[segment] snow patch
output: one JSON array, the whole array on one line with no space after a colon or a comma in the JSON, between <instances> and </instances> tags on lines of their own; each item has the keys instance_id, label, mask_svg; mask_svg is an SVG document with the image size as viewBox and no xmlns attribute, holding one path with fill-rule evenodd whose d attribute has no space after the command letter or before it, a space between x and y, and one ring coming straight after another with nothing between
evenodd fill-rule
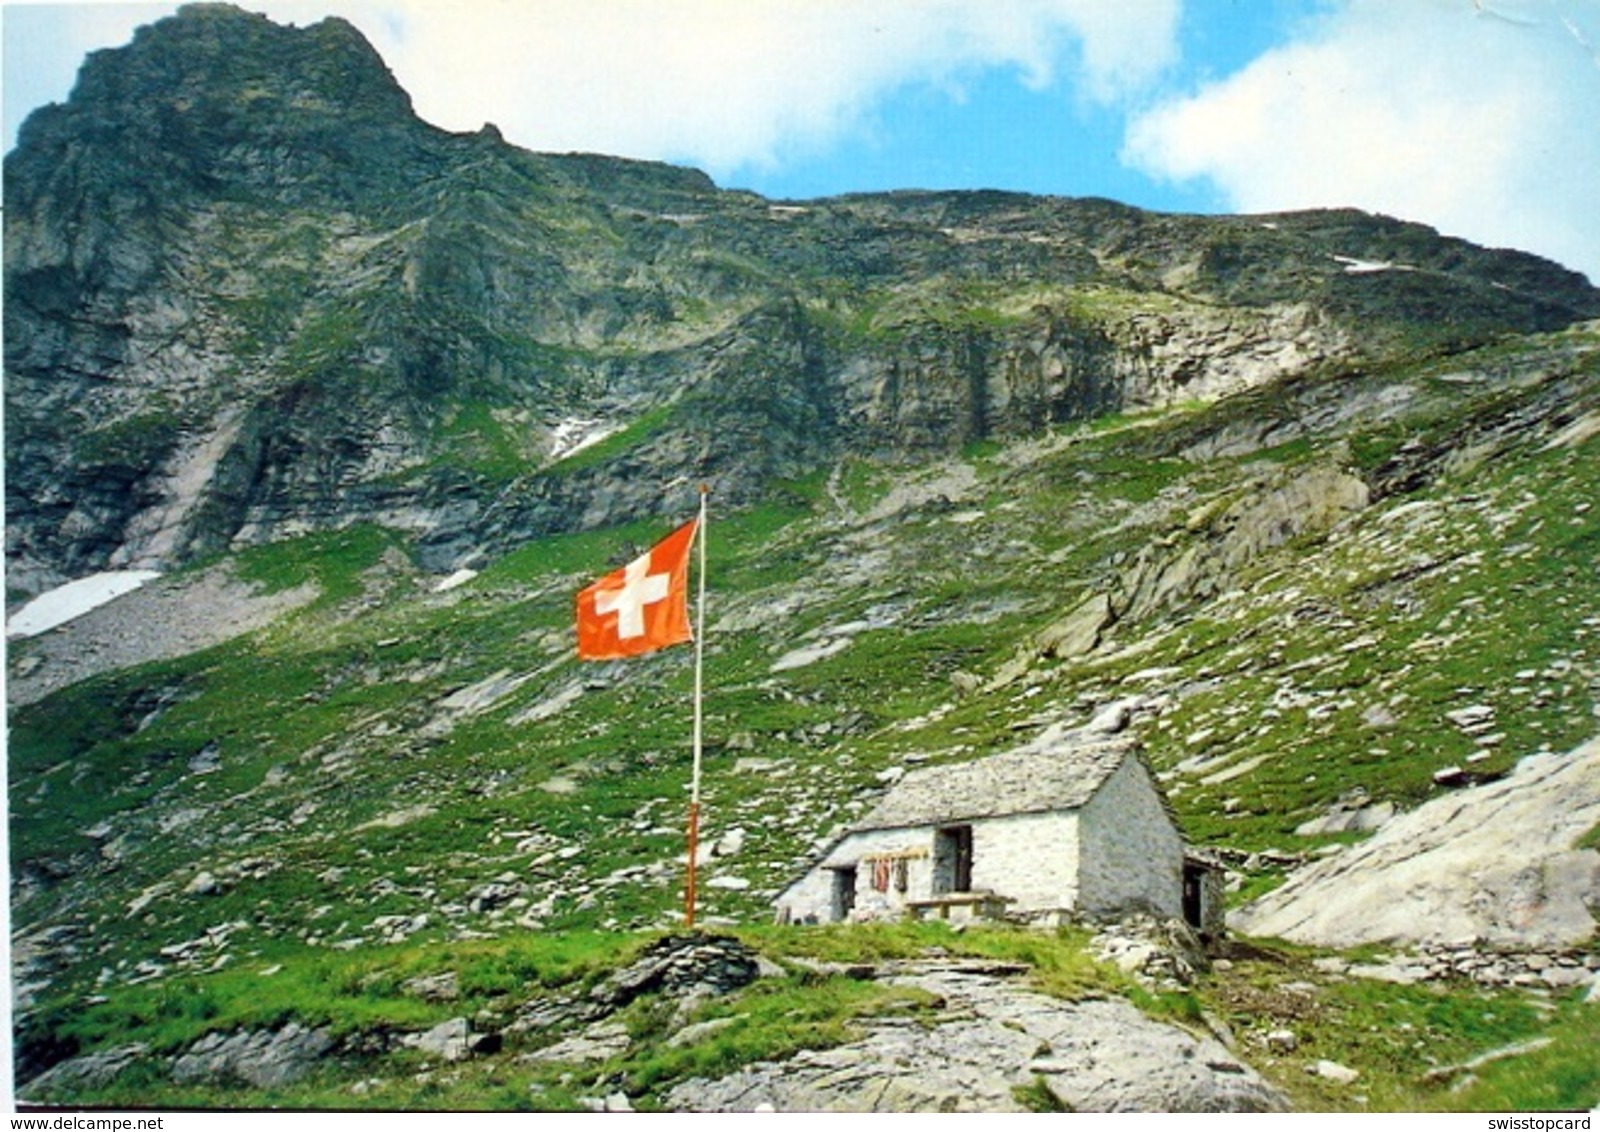
<instances>
[{"instance_id":1,"label":"snow patch","mask_svg":"<svg viewBox=\"0 0 1600 1132\"><path fill-rule=\"evenodd\" d=\"M1345 274L1368 274L1394 270L1399 271L1417 271L1413 265L1397 264L1390 261L1373 261L1338 255L1334 255L1330 258L1344 266Z\"/></svg>"},{"instance_id":2,"label":"snow patch","mask_svg":"<svg viewBox=\"0 0 1600 1132\"><path fill-rule=\"evenodd\" d=\"M551 448L548 458L551 462L559 461L597 443L622 429L622 425L595 418L570 417L558 422L551 432Z\"/></svg>"},{"instance_id":3,"label":"snow patch","mask_svg":"<svg viewBox=\"0 0 1600 1132\"><path fill-rule=\"evenodd\" d=\"M161 575L158 571L129 571L103 572L70 582L40 595L28 603L8 621L6 636L10 638L35 636L64 624L142 586Z\"/></svg>"},{"instance_id":4,"label":"snow patch","mask_svg":"<svg viewBox=\"0 0 1600 1132\"><path fill-rule=\"evenodd\" d=\"M1360 274L1381 272L1391 270L1394 266L1391 262L1363 260L1345 256L1335 255L1331 257L1337 262L1343 264L1346 274Z\"/></svg>"},{"instance_id":5,"label":"snow patch","mask_svg":"<svg viewBox=\"0 0 1600 1132\"><path fill-rule=\"evenodd\" d=\"M448 591L463 585L478 576L478 571L467 568L463 568L456 571L436 584L433 592L438 593Z\"/></svg>"}]
</instances>

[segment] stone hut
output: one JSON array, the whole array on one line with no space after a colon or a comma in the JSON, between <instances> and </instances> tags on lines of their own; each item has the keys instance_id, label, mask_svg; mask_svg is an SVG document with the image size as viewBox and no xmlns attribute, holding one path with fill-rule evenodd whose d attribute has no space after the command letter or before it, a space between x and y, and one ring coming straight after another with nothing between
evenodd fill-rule
<instances>
[{"instance_id":1,"label":"stone hut","mask_svg":"<svg viewBox=\"0 0 1600 1132\"><path fill-rule=\"evenodd\" d=\"M1055 727L1018 749L969 762L919 769L906 774L867 815L837 838L813 867L781 894L775 904L780 922L821 922L924 916L958 919L999 915L1045 923L1079 913L1106 916L1137 912L1187 920L1196 927L1215 925L1219 912L1203 906L1217 897L1200 860L1187 857L1179 830L1134 739Z\"/></svg>"}]
</instances>

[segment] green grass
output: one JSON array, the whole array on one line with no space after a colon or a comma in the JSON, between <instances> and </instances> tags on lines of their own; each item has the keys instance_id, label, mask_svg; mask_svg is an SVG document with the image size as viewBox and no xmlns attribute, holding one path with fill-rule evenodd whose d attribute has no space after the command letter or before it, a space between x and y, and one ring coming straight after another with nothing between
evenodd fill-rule
<instances>
[{"instance_id":1,"label":"green grass","mask_svg":"<svg viewBox=\"0 0 1600 1132\"><path fill-rule=\"evenodd\" d=\"M1270 403L1187 406L1061 430L1043 455L986 443L971 524L933 508L858 527L834 503L835 491L859 517L887 495L901 469L863 459L779 485L742 510L711 501L705 786L708 836L743 830L744 849L714 866L750 887L704 890L706 915L762 925L773 897L889 768L981 756L1137 691L1160 705L1137 726L1189 837L1204 844L1313 852L1354 836L1300 837L1294 829L1355 790L1410 808L1439 795L1432 771L1477 751L1444 714L1474 701L1493 704L1501 740L1475 768L1497 774L1534 749L1564 750L1592 736L1600 522L1590 504L1597 445L1549 448L1543 432L1495 438L1492 422L1540 409L1538 382L1469 398L1424 387L1397 417L1345 423L1339 451L1307 438L1214 461L1187 455L1211 434L1261 412L1289 420L1321 386L1313 380ZM250 548L230 559L238 575L271 593L314 584L321 598L268 629L197 654L101 676L10 713L13 918L20 935L63 923L75 933L24 1027L93 1049L135 1039L176 1050L206 1031L296 1017L350 1033L406 1027L585 984L677 915L688 767L690 650L672 650L625 665L581 665L571 656L572 593L663 537L689 514L528 541L452 593L434 594L399 534L368 525ZM1551 1049L1484 1072L1459 1103L1514 1107L1586 1095L1578 1056L1593 1023L1566 1003L1547 1016L1526 995L1458 986L1400 989L1355 982L1319 989L1304 1051L1360 1067L1370 1106L1454 1107L1458 1097L1418 1083L1429 1063L1548 1033ZM1033 637L1093 592L1113 593L1137 562L1157 564L1220 538L1235 504L1325 458L1379 477L1437 445L1439 463L1331 532L1312 532L1236 564L1212 591L1118 618L1095 654L1063 660L1035 655ZM943 950L1025 961L1052 994L1126 994L1149 1012L1193 1026L1202 1007L1248 1032L1289 1003L1273 991L1308 974L1299 959L1222 974L1189 994L1151 995L1087 958L1080 937L889 925L817 930L738 929L771 957L854 962ZM680 1077L841 1039L865 1012L922 1006L798 976L706 1010L736 1020L702 1050L667 1050L662 1019L643 1006L627 1022L649 1040L639 1056L604 1070L654 1098ZM318 1107L575 1107L590 1085L507 1057L448 1076L359 1065L350 1072L385 1080L361 1095L338 1073L271 1094L269 1103ZM1351 1097L1308 1077L1302 1060L1286 1059L1278 1079L1305 1105L1337 1108ZM805 667L772 672L775 658L854 622L845 650ZM404 992L411 976L456 972L464 997L448 1007ZM470 912L473 891L510 874L526 904ZM222 924L241 925L190 964L161 953ZM451 710L450 698L501 675L516 686L492 703ZM497 459L491 412L461 417L462 438ZM1236 902L1275 887L1283 869L1268 865L1243 877ZM426 927L386 943L379 918L428 915ZM665 408L621 435L615 454L669 424ZM960 692L955 679L981 684L1021 658L1019 676L995 691ZM1416 374L1334 375L1372 393ZM124 1104L150 1082L133 1070L101 1099ZM227 1105L224 1092L168 1090L168 1100ZM203 868L220 881L214 896L184 891ZM1579 390L1560 411L1594 412L1598 395ZM1254 769L1222 782L1206 777L1259 759ZM1391 1014L1418 1050L1381 1027Z\"/></svg>"},{"instance_id":2,"label":"green grass","mask_svg":"<svg viewBox=\"0 0 1600 1132\"><path fill-rule=\"evenodd\" d=\"M1284 945L1249 949L1188 992L1154 994L1088 954L1085 929L1050 931L980 926L958 931L941 922L789 928L744 928L736 934L789 973L765 978L727 997L708 1000L685 1020L669 1000L645 994L619 1014L632 1042L626 1053L589 1067L529 1062L521 1054L565 1035L561 1033L508 1034L506 1047L438 1075L416 1055L390 1054L387 1067L349 1053L296 1084L252 1094L252 1107L526 1109L573 1109L603 1081L648 1111L677 1083L856 1039L862 1019L897 1016L933 1022L942 1005L926 993L857 977L852 967L938 955L982 957L1024 964L1036 989L1067 1000L1108 994L1126 996L1155 1017L1203 1030L1216 1018L1231 1025L1244 1055L1304 1109L1549 1111L1586 1108L1600 1096L1600 1069L1592 1060L1597 1020L1577 991L1552 1006L1523 993L1455 983L1406 985L1321 975L1309 965L1317 953ZM181 1051L208 1033L271 1029L293 1020L347 1040L371 1032L417 1032L465 1014L501 1027L532 1002L578 994L631 961L654 936L632 933L546 932L490 940L430 941L340 953L268 953L230 968L126 988L90 1006L51 1006L28 1017L22 1039L48 1031L55 1040L83 1050L142 1042L157 1054ZM215 1086L179 1086L152 1072L145 1057L108 1085L76 1099L87 1104L232 1107L238 1096ZM1531 1052L1488 1062L1471 1075L1436 1071L1532 1039L1549 1042ZM1319 1059L1360 1067L1357 1086L1335 1085L1304 1070ZM442 1002L420 996L419 980L453 976L455 996ZM1269 1052L1262 1036L1286 1027L1298 1038L1293 1051ZM690 1022L703 1025L694 1041L675 1040Z\"/></svg>"},{"instance_id":3,"label":"green grass","mask_svg":"<svg viewBox=\"0 0 1600 1132\"><path fill-rule=\"evenodd\" d=\"M1453 981L1409 985L1321 974L1310 965L1316 951L1274 942L1270 947L1250 946L1234 957L1230 970L1210 975L1197 989L1202 1004L1232 1029L1247 1060L1289 1095L1297 1109L1336 1111L1539 1111L1585 1109L1600 1101L1600 1070L1592 1056L1596 1012L1578 1002L1581 990L1554 1004L1544 996ZM1549 1039L1552 1044L1536 1052L1492 1062L1471 1074L1438 1072L1484 1054L1536 1039ZM1322 1059L1357 1069L1361 1076L1352 1084L1338 1084L1306 1071ZM1268 1046L1264 1036L1272 1030L1289 1030L1298 1040L1290 1052ZM1343 956L1353 962L1373 959L1372 949L1354 949Z\"/></svg>"},{"instance_id":4,"label":"green grass","mask_svg":"<svg viewBox=\"0 0 1600 1132\"><path fill-rule=\"evenodd\" d=\"M232 968L130 987L88 1007L51 1006L29 1017L23 1040L47 1031L58 1041L83 1050L140 1042L157 1054L181 1051L208 1033L271 1029L291 1021L323 1029L341 1042L371 1032L417 1032L462 1014L506 1022L525 1006L553 995L581 994L600 979L631 961L653 937L628 933L525 933L499 940L435 941L324 954L286 952L261 956ZM686 1023L671 1001L646 994L620 1014L634 1043L627 1053L583 1072L585 1080L608 1081L649 1110L674 1083L854 1040L861 1018L930 1016L943 1005L926 993L796 962L876 962L944 953L999 958L1035 965L1040 988L1070 997L1126 988L1126 978L1087 957L1084 932L1043 933L987 927L958 933L945 924L835 926L802 932L765 928L743 929L738 935L791 973L762 979L733 995L706 1001L688 1020L708 1024L700 1041L674 1041ZM403 1097L405 1106L423 1108L575 1108L571 1065L529 1065L519 1054L566 1034L538 1032L510 1039L505 1051L464 1064L435 1090L394 1093L400 1082L391 1079L368 1105ZM103 1105L232 1106L225 1092L215 1087L181 1087L151 1073L146 1059L80 1100ZM357 1108L349 1086L370 1073L361 1057L346 1056L304 1082L252 1094L254 1107ZM417 979L453 975L457 997L436 1002L420 996Z\"/></svg>"},{"instance_id":5,"label":"green grass","mask_svg":"<svg viewBox=\"0 0 1600 1132\"><path fill-rule=\"evenodd\" d=\"M317 586L323 605L333 605L363 592L362 574L378 565L386 551L403 551L404 544L394 533L374 524L360 524L343 530L306 535L246 549L233 558L234 572L269 595L309 584Z\"/></svg>"},{"instance_id":6,"label":"green grass","mask_svg":"<svg viewBox=\"0 0 1600 1132\"><path fill-rule=\"evenodd\" d=\"M525 437L521 440L486 401L468 401L459 406L454 415L441 431L440 445L446 450L450 462L492 479L509 481L533 467L535 454Z\"/></svg>"},{"instance_id":7,"label":"green grass","mask_svg":"<svg viewBox=\"0 0 1600 1132\"><path fill-rule=\"evenodd\" d=\"M1470 1080L1459 1076L1432 1101L1440 1107L1460 1111L1516 1112L1520 1111L1569 1112L1592 1111L1600 1095L1600 1061L1593 1055L1600 1046L1600 1009L1577 1001L1577 993L1561 1005L1555 1017L1540 1028L1536 1037L1550 1039L1550 1045L1516 1056L1493 1061L1472 1072Z\"/></svg>"}]
</instances>

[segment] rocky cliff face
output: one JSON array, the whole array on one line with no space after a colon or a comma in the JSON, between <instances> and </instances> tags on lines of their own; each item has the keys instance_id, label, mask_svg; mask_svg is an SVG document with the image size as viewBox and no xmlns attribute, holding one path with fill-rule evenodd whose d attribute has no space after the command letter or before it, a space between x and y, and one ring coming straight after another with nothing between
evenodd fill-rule
<instances>
[{"instance_id":1,"label":"rocky cliff face","mask_svg":"<svg viewBox=\"0 0 1600 1132\"><path fill-rule=\"evenodd\" d=\"M494 129L451 135L422 123L370 45L338 19L295 30L223 5L196 5L139 32L130 46L90 57L69 102L34 114L5 163L8 572L13 586L31 590L105 566L175 565L222 549L370 518L418 535L424 563L445 569L472 547L621 520L670 506L680 479L711 480L734 505L763 498L777 481L821 471L846 452L897 458L951 452L976 439L1013 437L1108 410L1218 397L1298 373L1480 343L1506 332L1553 328L1600 313L1600 295L1579 276L1523 254L1484 251L1413 225L1348 212L1237 219L1155 216L1113 204L990 193L889 193L783 205L717 188L695 171L599 157L535 155L505 144ZM603 433L608 439L571 456L572 440Z\"/></svg>"}]
</instances>

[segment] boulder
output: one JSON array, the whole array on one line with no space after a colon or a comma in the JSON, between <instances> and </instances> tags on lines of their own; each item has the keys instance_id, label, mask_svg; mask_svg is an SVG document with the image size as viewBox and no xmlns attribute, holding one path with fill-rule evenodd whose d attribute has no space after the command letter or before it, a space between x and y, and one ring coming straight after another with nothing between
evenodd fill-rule
<instances>
[{"instance_id":1,"label":"boulder","mask_svg":"<svg viewBox=\"0 0 1600 1132\"><path fill-rule=\"evenodd\" d=\"M1229 927L1241 932L1334 948L1381 942L1439 945L1485 944L1517 948L1564 947L1586 941L1595 930L1600 901L1600 853L1576 845L1600 820L1600 742L1598 738L1569 753L1527 756L1507 778L1461 789L1391 819L1368 841L1296 871L1283 886L1232 914Z\"/></svg>"},{"instance_id":2,"label":"boulder","mask_svg":"<svg viewBox=\"0 0 1600 1132\"><path fill-rule=\"evenodd\" d=\"M477 1032L468 1018L457 1017L442 1022L426 1031L407 1035L402 1039L402 1044L442 1058L447 1061L460 1061L477 1054L496 1053L502 1042L498 1034Z\"/></svg>"},{"instance_id":3,"label":"boulder","mask_svg":"<svg viewBox=\"0 0 1600 1132\"><path fill-rule=\"evenodd\" d=\"M1359 1071L1327 1059L1322 1059L1307 1067L1307 1072L1311 1074L1333 1082L1337 1084L1351 1084L1359 1078Z\"/></svg>"},{"instance_id":4,"label":"boulder","mask_svg":"<svg viewBox=\"0 0 1600 1132\"><path fill-rule=\"evenodd\" d=\"M1102 632L1115 621L1109 594L1097 593L1080 602L1071 612L1039 633L1035 642L1040 655L1069 659L1083 656L1093 651L1099 643Z\"/></svg>"}]
</instances>

